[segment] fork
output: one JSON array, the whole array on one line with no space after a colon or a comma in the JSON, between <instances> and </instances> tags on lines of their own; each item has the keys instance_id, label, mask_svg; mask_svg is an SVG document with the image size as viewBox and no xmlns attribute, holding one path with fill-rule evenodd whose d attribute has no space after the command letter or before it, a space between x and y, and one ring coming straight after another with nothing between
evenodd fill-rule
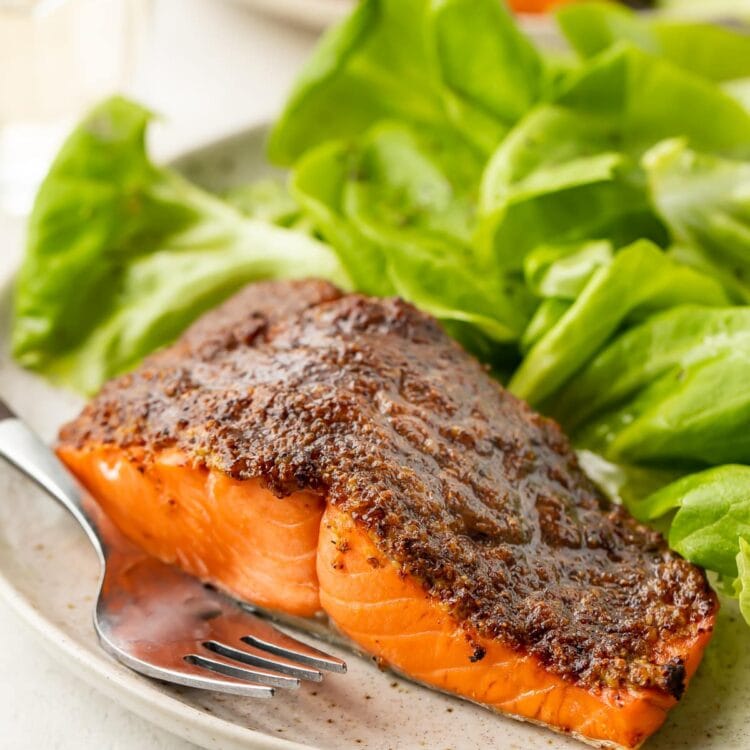
<instances>
[{"instance_id":1,"label":"fork","mask_svg":"<svg viewBox=\"0 0 750 750\"><path fill-rule=\"evenodd\" d=\"M96 551L101 564L99 593L94 613L94 626L102 648L128 667L151 678L186 686L256 698L272 697L276 688L297 688L302 680L321 681L324 671L345 673L345 662L289 636L255 614L251 606L236 601L174 567L144 553L122 535L93 500L74 480L52 450L0 399L0 455L43 488L72 514L83 528Z\"/></svg>"}]
</instances>

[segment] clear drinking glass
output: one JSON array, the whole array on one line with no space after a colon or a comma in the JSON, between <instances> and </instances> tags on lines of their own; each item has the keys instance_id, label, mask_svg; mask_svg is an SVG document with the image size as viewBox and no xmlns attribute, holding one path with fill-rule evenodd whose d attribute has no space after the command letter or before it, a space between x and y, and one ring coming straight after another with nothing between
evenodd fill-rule
<instances>
[{"instance_id":1,"label":"clear drinking glass","mask_svg":"<svg viewBox=\"0 0 750 750\"><path fill-rule=\"evenodd\" d=\"M109 94L126 89L132 77L147 31L150 0L0 0L0 211L18 214L29 210L35 190L68 129L88 107Z\"/></svg>"}]
</instances>

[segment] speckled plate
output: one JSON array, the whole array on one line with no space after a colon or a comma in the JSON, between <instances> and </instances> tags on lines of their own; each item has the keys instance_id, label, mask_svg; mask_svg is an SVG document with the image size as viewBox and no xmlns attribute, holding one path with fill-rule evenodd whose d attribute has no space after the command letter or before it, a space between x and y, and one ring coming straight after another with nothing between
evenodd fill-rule
<instances>
[{"instance_id":1,"label":"speckled plate","mask_svg":"<svg viewBox=\"0 0 750 750\"><path fill-rule=\"evenodd\" d=\"M294 693L282 693L271 701L254 701L165 686L141 677L120 666L99 649L89 617L97 580L96 560L82 532L55 504L0 462L0 593L48 648L76 672L127 707L165 729L208 748L236 749L349 748L428 748L436 750L486 748L544 750L583 747L573 740L492 714L476 706L418 687L381 671L366 660L346 654L350 667L348 675L329 675L321 685L306 685ZM750 637L731 605L725 605L715 639L688 694L662 730L647 746L652 750L737 750L750 748ZM60 424L79 410L82 401L17 368L7 357L10 304L8 289L0 292L0 395L50 441ZM263 129L254 129L198 150L179 159L175 165L193 179L217 190L267 173L262 154Z\"/></svg>"}]
</instances>

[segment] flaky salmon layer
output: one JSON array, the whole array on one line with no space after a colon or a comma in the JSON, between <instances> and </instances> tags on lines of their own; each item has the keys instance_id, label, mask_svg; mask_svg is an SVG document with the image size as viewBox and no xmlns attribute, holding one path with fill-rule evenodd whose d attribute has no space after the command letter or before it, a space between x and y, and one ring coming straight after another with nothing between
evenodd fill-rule
<instances>
[{"instance_id":1,"label":"flaky salmon layer","mask_svg":"<svg viewBox=\"0 0 750 750\"><path fill-rule=\"evenodd\" d=\"M320 522L324 509L324 501L312 492L301 491L280 499L261 487L259 480L236 481L218 472L194 466L178 450L165 451L146 461L142 451L99 447L76 449L60 445L59 455L124 534L150 554L258 606L302 617L310 617L320 611L316 566Z\"/></svg>"},{"instance_id":2,"label":"flaky salmon layer","mask_svg":"<svg viewBox=\"0 0 750 750\"><path fill-rule=\"evenodd\" d=\"M455 621L440 603L430 600L419 583L385 559L368 536L350 517L329 506L323 516L317 562L321 605L335 626L357 645L414 680L524 720L539 723L590 742L617 747L636 748L661 726L676 699L657 691L637 689L584 689L547 671L537 657L516 651L499 641L483 638ZM683 657L688 679L694 674L711 634L698 627L692 637L663 644L664 657Z\"/></svg>"},{"instance_id":3,"label":"flaky salmon layer","mask_svg":"<svg viewBox=\"0 0 750 750\"><path fill-rule=\"evenodd\" d=\"M273 611L305 618L324 611L333 625L355 645L413 680L521 719L539 723L597 744L634 749L659 728L676 699L659 691L639 689L594 689L581 687L548 671L537 657L482 636L455 620L442 603L428 596L419 582L385 557L366 532L347 513L326 504L320 496L303 490L279 499L255 480L233 480L220 472L196 466L177 449L146 454L143 450L98 446L74 447L61 445L57 453L94 496L123 533L148 552L218 586L233 595ZM688 679L695 671L711 633L712 621L696 625L691 636L661 644L661 657L684 659Z\"/></svg>"}]
</instances>

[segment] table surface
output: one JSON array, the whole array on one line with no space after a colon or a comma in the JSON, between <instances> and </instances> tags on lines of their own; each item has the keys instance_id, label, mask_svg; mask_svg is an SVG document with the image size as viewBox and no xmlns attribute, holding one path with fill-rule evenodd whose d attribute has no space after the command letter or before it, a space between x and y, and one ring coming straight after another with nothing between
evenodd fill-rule
<instances>
[{"instance_id":1,"label":"table surface","mask_svg":"<svg viewBox=\"0 0 750 750\"><path fill-rule=\"evenodd\" d=\"M156 153L164 157L273 116L280 106L293 78L315 42L313 34L256 15L237 4L214 0L154 0L149 40L129 93L163 115L152 141ZM46 651L34 633L30 633L4 603L0 603L0 746L5 750L189 750L195 747L149 724L78 679ZM23 220L0 215L0 284L15 265L23 242Z\"/></svg>"}]
</instances>

